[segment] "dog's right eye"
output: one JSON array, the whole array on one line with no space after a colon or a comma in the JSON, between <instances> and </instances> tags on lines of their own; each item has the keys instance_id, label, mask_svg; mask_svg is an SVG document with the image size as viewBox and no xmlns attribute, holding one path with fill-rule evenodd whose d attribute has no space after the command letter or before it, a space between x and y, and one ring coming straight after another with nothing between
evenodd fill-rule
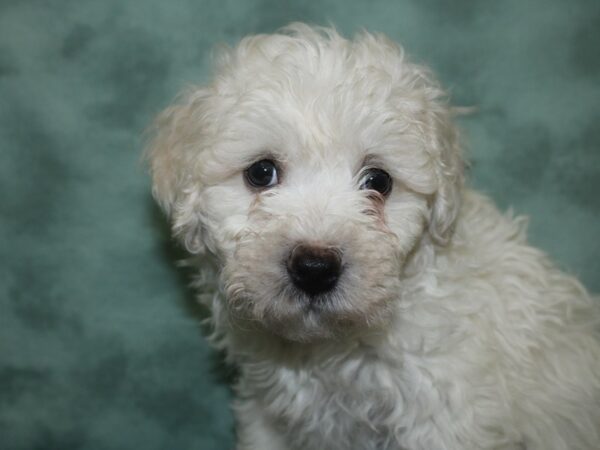
<instances>
[{"instance_id":1,"label":"dog's right eye","mask_svg":"<svg viewBox=\"0 0 600 450\"><path fill-rule=\"evenodd\" d=\"M268 159L264 159L254 163L245 170L245 178L250 185L254 187L272 187L279 183L277 168L274 162Z\"/></svg>"}]
</instances>

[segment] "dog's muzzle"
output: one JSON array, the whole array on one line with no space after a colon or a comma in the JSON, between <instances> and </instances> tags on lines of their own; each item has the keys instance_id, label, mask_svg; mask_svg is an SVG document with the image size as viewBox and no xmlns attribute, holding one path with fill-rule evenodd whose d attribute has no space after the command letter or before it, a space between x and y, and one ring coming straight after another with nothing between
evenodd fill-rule
<instances>
[{"instance_id":1,"label":"dog's muzzle","mask_svg":"<svg viewBox=\"0 0 600 450\"><path fill-rule=\"evenodd\" d=\"M304 244L298 244L290 253L287 263L287 270L294 285L299 289L311 297L331 291L336 285L342 270L341 252L338 248Z\"/></svg>"}]
</instances>

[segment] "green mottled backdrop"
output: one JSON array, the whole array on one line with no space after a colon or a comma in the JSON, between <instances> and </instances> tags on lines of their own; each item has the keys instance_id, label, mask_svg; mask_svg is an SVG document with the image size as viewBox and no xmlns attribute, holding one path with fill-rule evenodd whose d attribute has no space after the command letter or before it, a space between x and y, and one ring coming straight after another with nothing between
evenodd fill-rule
<instances>
[{"instance_id":1,"label":"green mottled backdrop","mask_svg":"<svg viewBox=\"0 0 600 450\"><path fill-rule=\"evenodd\" d=\"M184 274L172 267L180 253L170 241L165 221L150 199L148 178L140 160L141 134L151 118L188 82L205 80L212 45L220 41L233 42L248 33L271 31L293 20L335 24L347 34L361 27L384 32L403 43L410 54L432 66L452 93L455 105L477 105L479 113L462 120L470 145L473 184L493 196L500 205L531 214L530 237L596 292L600 291L600 235L600 1L567 0L455 1L431 0L394 1L174 0L0 0L0 450L43 449L230 449L234 438L226 375L203 338Z\"/></svg>"}]
</instances>

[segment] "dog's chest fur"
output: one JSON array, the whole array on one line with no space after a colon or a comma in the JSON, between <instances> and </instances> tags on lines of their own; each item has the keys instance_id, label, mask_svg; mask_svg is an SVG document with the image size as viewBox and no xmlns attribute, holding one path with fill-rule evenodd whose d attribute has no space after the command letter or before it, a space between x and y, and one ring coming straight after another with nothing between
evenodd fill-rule
<instances>
[{"instance_id":1,"label":"dog's chest fur","mask_svg":"<svg viewBox=\"0 0 600 450\"><path fill-rule=\"evenodd\" d=\"M388 450L438 448L451 448L462 440L461 431L469 427L484 428L487 423L497 422L498 415L503 415L503 407L498 403L494 418L488 417L490 404L498 400L488 395L486 407L477 412L477 402L467 401L475 396L479 388L474 384L467 393L458 382L449 380L456 374L456 368L447 367L448 378L444 376L444 370L430 368L426 359L408 357L401 359L358 344L354 347L343 352L325 349L309 360L278 367L269 363L249 363L242 367L243 378L240 384L240 392L260 401L256 406L271 421L290 449L323 448L353 450ZM482 384L488 385L492 380L481 379ZM477 415L477 425L472 424ZM464 402L474 406L468 408Z\"/></svg>"},{"instance_id":2,"label":"dog's chest fur","mask_svg":"<svg viewBox=\"0 0 600 450\"><path fill-rule=\"evenodd\" d=\"M297 448L340 448L383 449L392 448L385 441L389 432L388 425L400 406L403 395L397 382L380 363L373 364L374 359L360 355L354 356L350 352L343 360L338 357L334 360L319 362L313 360L309 366L274 367L269 364L256 363L245 366L242 392L255 392L253 397L262 399L260 408L274 422L274 426L282 431Z\"/></svg>"}]
</instances>

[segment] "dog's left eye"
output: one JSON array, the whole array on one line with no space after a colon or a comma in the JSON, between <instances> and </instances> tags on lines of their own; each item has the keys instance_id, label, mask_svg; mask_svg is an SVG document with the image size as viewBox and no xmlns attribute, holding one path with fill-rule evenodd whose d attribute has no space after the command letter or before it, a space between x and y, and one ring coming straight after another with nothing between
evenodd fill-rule
<instances>
[{"instance_id":1,"label":"dog's left eye","mask_svg":"<svg viewBox=\"0 0 600 450\"><path fill-rule=\"evenodd\" d=\"M370 168L365 171L362 177L360 185L360 189L371 190L378 191L381 195L386 196L391 192L393 182L391 176L385 171L381 169L375 168Z\"/></svg>"},{"instance_id":2,"label":"dog's left eye","mask_svg":"<svg viewBox=\"0 0 600 450\"><path fill-rule=\"evenodd\" d=\"M278 184L278 173L277 168L274 162L268 159L264 159L254 163L246 169L245 174L246 179L251 186L256 187L271 187Z\"/></svg>"}]
</instances>

